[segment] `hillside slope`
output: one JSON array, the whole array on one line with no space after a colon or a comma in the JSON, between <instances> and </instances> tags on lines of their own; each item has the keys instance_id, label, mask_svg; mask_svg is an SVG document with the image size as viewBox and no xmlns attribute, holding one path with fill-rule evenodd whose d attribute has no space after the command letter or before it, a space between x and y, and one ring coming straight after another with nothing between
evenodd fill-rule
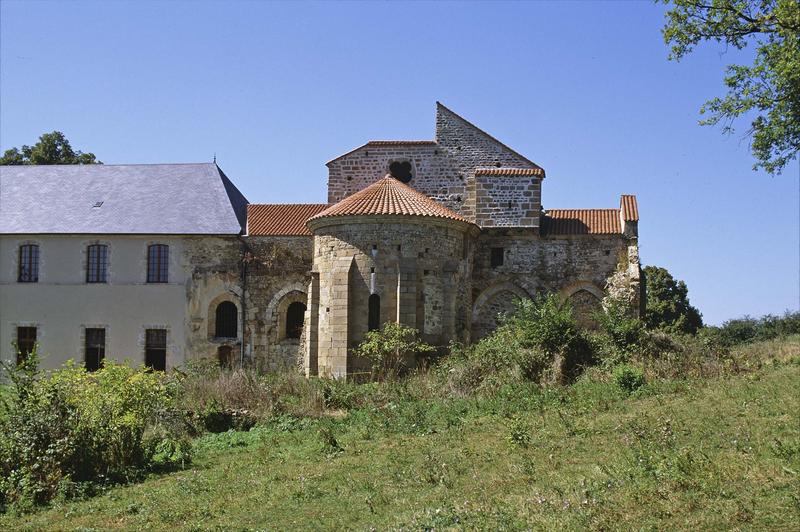
<instances>
[{"instance_id":1,"label":"hillside slope","mask_svg":"<svg viewBox=\"0 0 800 532\"><path fill-rule=\"evenodd\" d=\"M384 412L356 410L342 418L307 421L284 418L250 432L209 435L198 441L196 459L189 469L125 487L114 488L95 498L53 507L29 516L0 515L0 529L52 530L93 529L403 529L644 528L663 529L792 528L800 518L800 367L797 357L744 375L701 381L660 381L628 397L612 384L588 376L569 388L513 390L487 400L454 400L445 404L389 404Z\"/></svg>"}]
</instances>

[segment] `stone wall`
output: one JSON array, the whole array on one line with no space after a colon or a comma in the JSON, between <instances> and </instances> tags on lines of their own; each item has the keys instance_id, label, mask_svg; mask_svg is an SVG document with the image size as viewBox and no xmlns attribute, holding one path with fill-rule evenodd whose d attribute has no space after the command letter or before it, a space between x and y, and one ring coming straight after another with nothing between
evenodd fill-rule
<instances>
[{"instance_id":1,"label":"stone wall","mask_svg":"<svg viewBox=\"0 0 800 532\"><path fill-rule=\"evenodd\" d=\"M469 320L471 259L472 248L467 233L471 227L464 223L415 217L356 217L323 222L336 224L314 228L314 271L319 281L310 299L316 323L317 351L309 354L308 367L317 367L320 374L342 376L367 369L366 364L349 356L349 350L356 346L368 329L369 297L375 293L380 299L380 322L398 322L420 329L425 340L434 344L444 345L452 339L466 339Z\"/></svg>"},{"instance_id":2,"label":"stone wall","mask_svg":"<svg viewBox=\"0 0 800 532\"><path fill-rule=\"evenodd\" d=\"M296 301L306 302L308 284L310 276L312 241L311 237L246 237L242 240L234 238L188 238L185 250L186 262L192 265L191 282L187 283L187 358L203 357L217 359L220 348L230 347L236 363L241 355L243 342L245 362L265 371L302 366L304 347L303 339L285 338L285 314L289 303ZM236 338L216 338L214 324L216 307L225 300L236 304L239 320ZM242 266L242 257L246 257L246 275L243 279ZM246 317L243 332L241 325L243 306ZM242 286L247 296L242 300Z\"/></svg>"},{"instance_id":3,"label":"stone wall","mask_svg":"<svg viewBox=\"0 0 800 532\"><path fill-rule=\"evenodd\" d=\"M305 350L305 334L300 339L286 338L286 314L291 303L300 302L307 304L308 288L311 276L313 242L311 237L279 237L253 236L246 239L252 257L248 264L247 287L247 321L248 345L252 346L251 358L259 369L272 371L289 368L302 369Z\"/></svg>"},{"instance_id":4,"label":"stone wall","mask_svg":"<svg viewBox=\"0 0 800 532\"><path fill-rule=\"evenodd\" d=\"M487 335L497 325L497 313L513 310L509 300L518 297L534 297L544 293L557 292L568 298L581 291L576 297L579 321L588 323L588 316L592 307L602 299L608 278L612 276L620 263L628 264L629 254L638 249L635 239L629 239L621 235L592 235L549 237L540 237L531 229L483 229L479 238L474 260L472 292L473 304L472 341ZM503 248L503 264L492 268L491 263L491 248ZM632 277L638 272L638 261L628 269ZM586 301L591 296L597 301Z\"/></svg>"},{"instance_id":5,"label":"stone wall","mask_svg":"<svg viewBox=\"0 0 800 532\"><path fill-rule=\"evenodd\" d=\"M539 222L541 207L541 179L511 175L485 175L477 174L475 178L475 223L482 227L539 227Z\"/></svg>"},{"instance_id":6,"label":"stone wall","mask_svg":"<svg viewBox=\"0 0 800 532\"><path fill-rule=\"evenodd\" d=\"M443 106L438 105L436 120L436 141L397 141L369 143L329 162L328 202L335 203L375 182L389 173L389 165L395 161L407 161L411 163L413 179L407 184L471 220L475 215L475 169L479 167L502 167L535 168L533 164L498 141Z\"/></svg>"}]
</instances>

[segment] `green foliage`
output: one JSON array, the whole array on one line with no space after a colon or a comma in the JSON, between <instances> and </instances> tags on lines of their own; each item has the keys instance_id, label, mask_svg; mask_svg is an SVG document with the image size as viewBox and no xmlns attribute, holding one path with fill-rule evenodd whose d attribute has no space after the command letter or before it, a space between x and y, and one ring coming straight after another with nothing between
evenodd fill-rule
<instances>
[{"instance_id":1,"label":"green foliage","mask_svg":"<svg viewBox=\"0 0 800 532\"><path fill-rule=\"evenodd\" d=\"M64 164L102 164L93 153L85 153L73 150L69 141L62 132L55 131L41 135L38 142L32 146L24 145L19 149L13 148L6 150L0 159L0 165L41 165Z\"/></svg>"},{"instance_id":2,"label":"green foliage","mask_svg":"<svg viewBox=\"0 0 800 532\"><path fill-rule=\"evenodd\" d=\"M701 109L701 113L709 117L700 122L704 125L723 124L723 132L732 133L734 120L744 115L754 115L747 134L752 136L751 149L757 161L753 168L762 168L772 174L779 174L790 161L796 158L800 145L800 3L794 0L659 0L671 6L666 15L666 23L662 31L665 42L671 47L670 59L678 60L690 53L700 42L713 41L740 49L755 45L754 59L751 65L728 65L725 80L728 91L726 97L710 99Z\"/></svg>"},{"instance_id":3,"label":"green foliage","mask_svg":"<svg viewBox=\"0 0 800 532\"><path fill-rule=\"evenodd\" d=\"M706 327L702 332L704 337L712 341L716 341L725 346L730 347L757 341L763 341L787 337L793 335L800 334L800 311L791 312L787 310L782 317L771 315L766 315L760 318L745 317L724 322L721 327Z\"/></svg>"},{"instance_id":4,"label":"green foliage","mask_svg":"<svg viewBox=\"0 0 800 532\"><path fill-rule=\"evenodd\" d=\"M369 360L372 364L373 377L380 379L393 378L416 362L419 356L434 352L435 348L421 341L417 330L399 323L388 322L380 329L367 332L363 340L354 351L355 355Z\"/></svg>"},{"instance_id":5,"label":"green foliage","mask_svg":"<svg viewBox=\"0 0 800 532\"><path fill-rule=\"evenodd\" d=\"M0 421L0 471L3 479L0 488L4 502L21 508L44 503L59 495L72 496L94 483L122 482L137 478L150 469L166 469L188 462L191 449L183 437L180 421L170 415L171 397L163 374L108 362L102 370L92 373L72 365L45 375L34 368L37 357L35 351L25 363L7 370L14 387L6 414Z\"/></svg>"},{"instance_id":6,"label":"green foliage","mask_svg":"<svg viewBox=\"0 0 800 532\"><path fill-rule=\"evenodd\" d=\"M626 364L622 364L613 369L613 377L614 381L618 387L629 394L634 392L643 386L646 382L644 374L641 370L632 366Z\"/></svg>"},{"instance_id":7,"label":"green foliage","mask_svg":"<svg viewBox=\"0 0 800 532\"><path fill-rule=\"evenodd\" d=\"M646 282L646 294L647 292L645 323L648 329L660 329L674 333L685 333L694 334L703 325L701 313L690 304L688 297L688 288L682 280L677 280L664 268L653 266L645 266L643 270Z\"/></svg>"},{"instance_id":8,"label":"green foliage","mask_svg":"<svg viewBox=\"0 0 800 532\"><path fill-rule=\"evenodd\" d=\"M600 352L600 357L606 365L613 365L627 360L640 349L645 340L644 327L641 320L631 316L629 307L625 302L607 298L604 302L605 310L597 312L595 319L599 324L603 335L595 338L595 346Z\"/></svg>"},{"instance_id":9,"label":"green foliage","mask_svg":"<svg viewBox=\"0 0 800 532\"><path fill-rule=\"evenodd\" d=\"M509 424L509 432L507 438L512 445L523 447L527 447L531 443L532 439L530 427L526 421L519 417L514 417Z\"/></svg>"},{"instance_id":10,"label":"green foliage","mask_svg":"<svg viewBox=\"0 0 800 532\"><path fill-rule=\"evenodd\" d=\"M572 386L543 386L529 381L507 382L490 392L458 397L440 379L441 371L415 372L399 380L336 387L330 394L337 408L315 417L279 413L251 430L202 435L194 444L191 469L149 478L140 483L109 488L87 500L66 502L27 516L11 512L0 516L0 530L212 529L229 527L232 521L252 529L402 529L449 528L485 530L552 529L791 529L795 522L797 472L800 468L797 422L799 364L800 345L795 340L748 345L730 356L761 360L748 368L737 362L720 373L677 372L669 377L656 376L648 362L663 362L661 355L631 362L647 376L647 384L630 397L603 368L589 369ZM266 386L279 388L283 404L302 404L300 396L321 390L328 382L312 378L310 387L300 387L290 376L265 379ZM696 361L688 353L670 364L680 368L682 359L705 369L717 359L698 350ZM700 337L673 337L672 342L701 346Z\"/></svg>"},{"instance_id":11,"label":"green foliage","mask_svg":"<svg viewBox=\"0 0 800 532\"><path fill-rule=\"evenodd\" d=\"M524 348L539 348L552 355L563 352L570 349L579 335L570 304L554 294L542 295L535 300L525 299L517 299L515 312L506 318L504 326L514 332L518 337L520 345Z\"/></svg>"}]
</instances>

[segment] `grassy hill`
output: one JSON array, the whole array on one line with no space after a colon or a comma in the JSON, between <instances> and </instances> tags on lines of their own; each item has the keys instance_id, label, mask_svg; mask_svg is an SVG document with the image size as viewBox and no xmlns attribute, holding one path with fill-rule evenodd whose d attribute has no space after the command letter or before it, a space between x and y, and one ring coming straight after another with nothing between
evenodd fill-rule
<instances>
[{"instance_id":1,"label":"grassy hill","mask_svg":"<svg viewBox=\"0 0 800 532\"><path fill-rule=\"evenodd\" d=\"M282 416L249 431L206 435L196 441L193 464L185 470L106 490L99 497L59 504L27 516L0 515L0 529L47 530L163 529L190 530L223 529L582 529L791 529L800 521L800 344L796 338L748 346L760 361L748 370L712 378L653 379L632 395L624 392L600 370L592 370L570 386L508 385L492 396L438 400L408 398L329 412L317 419Z\"/></svg>"}]
</instances>

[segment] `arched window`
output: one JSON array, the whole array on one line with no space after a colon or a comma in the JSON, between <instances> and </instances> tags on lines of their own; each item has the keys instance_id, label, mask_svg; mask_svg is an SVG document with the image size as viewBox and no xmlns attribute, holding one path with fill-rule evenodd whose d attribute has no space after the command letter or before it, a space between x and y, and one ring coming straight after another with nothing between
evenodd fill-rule
<instances>
[{"instance_id":1,"label":"arched window","mask_svg":"<svg viewBox=\"0 0 800 532\"><path fill-rule=\"evenodd\" d=\"M380 325L380 296L376 294L369 295L368 306L368 329L370 331L379 329Z\"/></svg>"},{"instance_id":2,"label":"arched window","mask_svg":"<svg viewBox=\"0 0 800 532\"><path fill-rule=\"evenodd\" d=\"M223 301L216 307L215 333L215 337L220 338L236 338L238 330L238 311L236 305L229 301Z\"/></svg>"},{"instance_id":3,"label":"arched window","mask_svg":"<svg viewBox=\"0 0 800 532\"><path fill-rule=\"evenodd\" d=\"M288 307L286 314L286 333L285 337L289 339L298 339L301 337L304 321L304 316L306 309L306 305L301 302L293 302Z\"/></svg>"}]
</instances>

